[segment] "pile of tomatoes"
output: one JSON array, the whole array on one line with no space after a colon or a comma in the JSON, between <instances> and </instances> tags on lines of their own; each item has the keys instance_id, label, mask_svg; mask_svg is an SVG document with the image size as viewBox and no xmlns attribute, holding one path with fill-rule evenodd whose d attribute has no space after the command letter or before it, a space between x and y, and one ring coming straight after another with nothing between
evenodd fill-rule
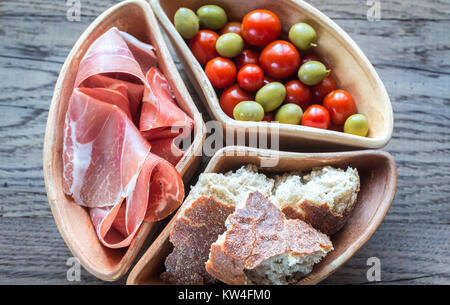
<instances>
[{"instance_id":1,"label":"pile of tomatoes","mask_svg":"<svg viewBox=\"0 0 450 305\"><path fill-rule=\"evenodd\" d=\"M281 24L279 18L271 11L264 9L254 10L245 15L241 22L229 22L225 11L217 5L206 5L199 8L196 13L186 8L179 8L174 17L175 26L180 34L186 39L193 54L203 67L208 78L220 97L220 106L227 115L237 120L254 121L275 121L288 124L299 124L311 127L341 131L366 137L369 128L367 118L361 114L357 114L357 109L353 98L347 91L338 89L336 83L326 66L311 50L316 46L317 38L316 31L307 23L296 23L289 30L289 41L279 39L281 32Z\"/></svg>"}]
</instances>

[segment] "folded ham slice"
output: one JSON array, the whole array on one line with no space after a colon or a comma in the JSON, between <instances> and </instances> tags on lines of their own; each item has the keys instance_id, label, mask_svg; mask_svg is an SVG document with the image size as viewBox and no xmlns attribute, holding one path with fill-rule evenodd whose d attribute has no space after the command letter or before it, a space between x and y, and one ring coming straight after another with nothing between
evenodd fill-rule
<instances>
[{"instance_id":1,"label":"folded ham slice","mask_svg":"<svg viewBox=\"0 0 450 305\"><path fill-rule=\"evenodd\" d=\"M173 145L173 133L163 133L181 118L185 121L179 125L192 129L193 122L176 104L172 97L170 102L167 97L171 91L169 84L159 81L155 84L152 77L149 83L149 75L162 74L154 66L157 62L153 47L138 40L130 35L111 28L93 43L80 63L74 90L70 99L65 121L63 156L63 188L65 193L73 197L76 203L89 209L90 215L100 241L107 247L118 248L129 246L143 221L157 221L166 217L179 207L184 197L184 189L181 177L174 166L182 155L181 151ZM137 127L138 121L152 121L156 123L144 130L156 136L155 146L159 156L151 152L152 146ZM145 111L140 111L142 99L149 96L149 92L158 92L152 95L152 103L159 111L150 114ZM167 118L167 111L177 112L176 121ZM164 86L158 91L160 85Z\"/></svg>"},{"instance_id":2,"label":"folded ham slice","mask_svg":"<svg viewBox=\"0 0 450 305\"><path fill-rule=\"evenodd\" d=\"M140 123L140 130L148 140L152 140L176 136L180 134L185 129L191 131L193 126L193 120L182 111L176 104L169 85L165 77L156 67L151 67L146 77L149 86L145 88Z\"/></svg>"}]
</instances>

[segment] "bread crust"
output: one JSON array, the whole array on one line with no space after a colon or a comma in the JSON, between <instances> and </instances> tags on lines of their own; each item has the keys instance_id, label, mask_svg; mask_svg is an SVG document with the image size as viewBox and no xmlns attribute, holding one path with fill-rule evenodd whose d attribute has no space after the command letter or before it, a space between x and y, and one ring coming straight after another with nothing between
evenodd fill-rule
<instances>
[{"instance_id":1,"label":"bread crust","mask_svg":"<svg viewBox=\"0 0 450 305\"><path fill-rule=\"evenodd\" d=\"M221 234L226 230L225 223L226 218L234 211L234 207L227 205L221 203L211 197L201 197L185 208L179 218L175 221L172 229L170 233L170 241L175 246L173 250L166 259L165 263L166 271L161 274L161 277L164 281L176 284L193 285L200 285L217 283L217 280L207 273L205 267L205 263L208 259L210 246L217 238Z\"/></svg>"},{"instance_id":2,"label":"bread crust","mask_svg":"<svg viewBox=\"0 0 450 305\"><path fill-rule=\"evenodd\" d=\"M209 274L228 284L249 284L244 269L250 270L255 268L263 262L272 257L286 253L297 255L309 255L321 252L326 253L332 249L332 244L327 235L319 232L306 223L297 219L289 221L277 207L258 191L249 196L244 206L237 208L235 212L228 217L227 231L211 247L209 259L206 265L206 269Z\"/></svg>"},{"instance_id":3,"label":"bread crust","mask_svg":"<svg viewBox=\"0 0 450 305\"><path fill-rule=\"evenodd\" d=\"M348 209L346 209L344 214L342 215L337 214L332 211L327 203L319 204L313 203L309 201L305 200L295 206L295 208L291 206L286 206L282 208L282 211L288 219L299 219L309 224L316 229L327 235L331 236L341 229L345 223L350 213L353 208L353 206Z\"/></svg>"},{"instance_id":4,"label":"bread crust","mask_svg":"<svg viewBox=\"0 0 450 305\"><path fill-rule=\"evenodd\" d=\"M304 199L293 206L289 205L283 206L281 209L282 211L288 219L299 219L309 224L313 227L326 235L331 236L337 232L344 226L356 203L357 198L356 195L354 200L348 204L342 214L334 212L331 207L327 202L319 203ZM358 195L360 188L360 183L358 182L355 192ZM355 174L359 182L359 175L357 171Z\"/></svg>"}]
</instances>

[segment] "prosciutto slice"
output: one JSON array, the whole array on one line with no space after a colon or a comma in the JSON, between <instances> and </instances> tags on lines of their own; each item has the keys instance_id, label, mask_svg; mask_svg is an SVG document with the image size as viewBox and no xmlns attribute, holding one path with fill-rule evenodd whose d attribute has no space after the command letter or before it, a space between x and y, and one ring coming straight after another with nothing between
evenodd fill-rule
<instances>
[{"instance_id":1,"label":"prosciutto slice","mask_svg":"<svg viewBox=\"0 0 450 305\"><path fill-rule=\"evenodd\" d=\"M156 67L151 67L146 77L149 86L145 88L143 99L142 112L140 120L140 130L148 140L153 140L179 135L184 130L192 130L193 126L193 120L188 116L176 105L172 91L165 77Z\"/></svg>"},{"instance_id":2,"label":"prosciutto slice","mask_svg":"<svg viewBox=\"0 0 450 305\"><path fill-rule=\"evenodd\" d=\"M184 196L184 189L181 177L174 166L181 156L183 152L174 148L172 134L162 132L161 127L167 129L177 121L167 119L166 111L176 112L177 120L182 117L185 122L178 124L192 129L192 121L176 104L174 100L168 101L166 96L159 93L153 96L152 103L160 110L151 114L141 109L142 100L152 92L164 92L167 96L171 90L167 83L160 91L157 84L148 81L148 76L154 74L156 59L153 48L130 35L111 28L93 43L80 63L74 90L70 99L65 120L63 156L63 189L66 194L72 196L76 203L89 209L90 215L100 241L106 246L112 248L120 248L129 246L143 221L155 222L166 217L179 207ZM137 127L139 121L156 121L144 131L156 134L158 139L154 142L158 156L152 152L152 145ZM150 120L144 117L152 115ZM174 159L174 152L178 155Z\"/></svg>"}]
</instances>

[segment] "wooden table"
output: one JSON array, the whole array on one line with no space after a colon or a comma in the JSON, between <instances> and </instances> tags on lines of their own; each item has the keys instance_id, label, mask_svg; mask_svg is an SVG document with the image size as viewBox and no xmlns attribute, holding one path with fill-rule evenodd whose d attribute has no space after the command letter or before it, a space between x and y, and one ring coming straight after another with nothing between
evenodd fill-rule
<instances>
[{"instance_id":1,"label":"wooden table","mask_svg":"<svg viewBox=\"0 0 450 305\"><path fill-rule=\"evenodd\" d=\"M412 284L450 284L450 189L448 185L450 176L450 34L450 5L448 0L381 1L381 21L368 22L366 14L370 6L364 0L344 0L340 1L310 0L312 4L336 21L356 41L372 62L390 94L395 114L395 128L392 140L385 149L394 155L398 166L399 175L397 194L388 215L376 233L360 251L336 273L323 282L324 284L367 283L367 258L378 257L381 262L381 283ZM95 17L117 1L81 0L81 21L69 22L66 17L67 7L65 1L47 0L1 0L0 5L0 255L0 284L70 284L66 278L68 258L72 256L59 234L47 202L42 169L42 148L46 121L53 90L60 68L77 38ZM80 284L102 283L82 269ZM202 113L206 113L190 83L185 81ZM200 168L204 168L208 161L205 157ZM117 283L125 283L125 277Z\"/></svg>"}]
</instances>

